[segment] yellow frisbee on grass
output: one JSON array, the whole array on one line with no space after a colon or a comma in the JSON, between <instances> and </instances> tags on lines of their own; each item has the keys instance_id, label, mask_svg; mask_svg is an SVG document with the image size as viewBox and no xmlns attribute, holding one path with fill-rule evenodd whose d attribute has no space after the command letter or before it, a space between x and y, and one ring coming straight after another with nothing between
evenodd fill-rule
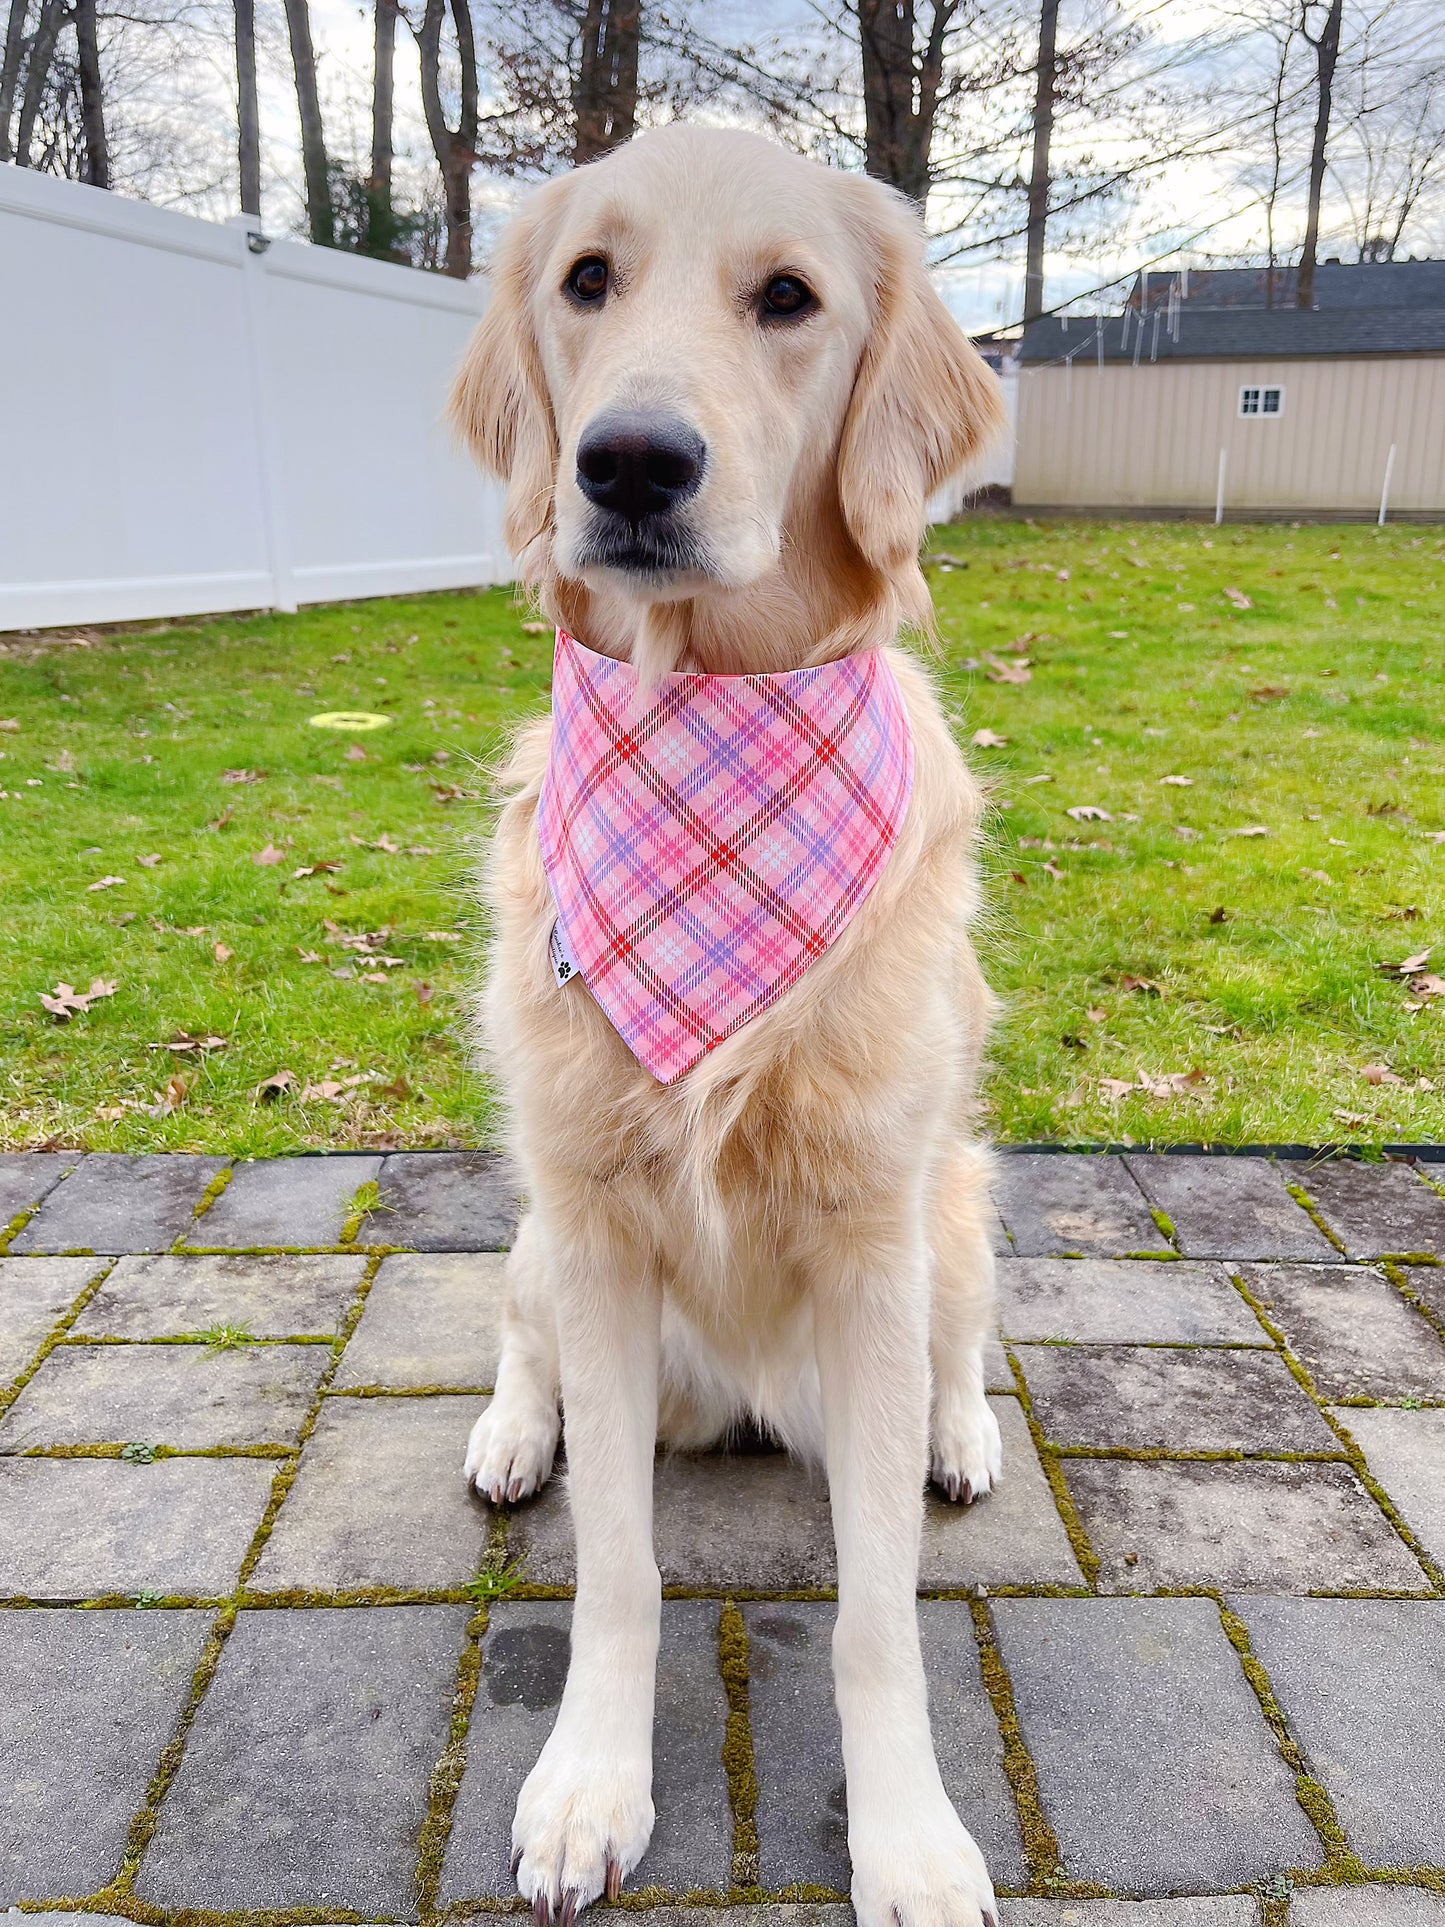
<instances>
[{"instance_id":1,"label":"yellow frisbee on grass","mask_svg":"<svg viewBox=\"0 0 1445 1927\"><path fill-rule=\"evenodd\" d=\"M365 712L337 711L318 714L308 719L310 726L325 729L354 733L372 731L388 726L393 719L387 715Z\"/></svg>"}]
</instances>

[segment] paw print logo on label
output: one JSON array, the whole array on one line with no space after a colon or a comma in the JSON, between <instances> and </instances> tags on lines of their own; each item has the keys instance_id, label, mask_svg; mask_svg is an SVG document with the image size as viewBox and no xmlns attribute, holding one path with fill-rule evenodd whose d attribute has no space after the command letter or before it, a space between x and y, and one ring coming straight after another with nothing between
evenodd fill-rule
<instances>
[{"instance_id":1,"label":"paw print logo on label","mask_svg":"<svg viewBox=\"0 0 1445 1927\"><path fill-rule=\"evenodd\" d=\"M554 923L549 939L549 958L556 983L563 987L577 972L577 968L570 956L559 923Z\"/></svg>"}]
</instances>

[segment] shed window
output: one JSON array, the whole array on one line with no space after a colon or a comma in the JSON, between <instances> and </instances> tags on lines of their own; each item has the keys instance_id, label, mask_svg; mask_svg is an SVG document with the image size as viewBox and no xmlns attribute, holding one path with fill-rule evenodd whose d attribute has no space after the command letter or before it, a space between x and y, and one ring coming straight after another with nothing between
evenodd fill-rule
<instances>
[{"instance_id":1,"label":"shed window","mask_svg":"<svg viewBox=\"0 0 1445 1927\"><path fill-rule=\"evenodd\" d=\"M1241 417L1280 417L1284 411L1284 389L1280 386L1258 386L1246 385L1240 389L1239 413Z\"/></svg>"}]
</instances>

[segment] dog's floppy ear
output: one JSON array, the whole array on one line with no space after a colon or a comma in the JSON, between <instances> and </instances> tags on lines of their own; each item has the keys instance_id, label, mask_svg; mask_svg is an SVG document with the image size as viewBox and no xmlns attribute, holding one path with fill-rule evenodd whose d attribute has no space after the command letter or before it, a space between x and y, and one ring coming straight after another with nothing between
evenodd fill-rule
<instances>
[{"instance_id":1,"label":"dog's floppy ear","mask_svg":"<svg viewBox=\"0 0 1445 1927\"><path fill-rule=\"evenodd\" d=\"M925 504L936 489L984 450L1007 425L1000 385L940 299L925 271L921 225L903 200L872 181L853 181L864 242L875 263L874 322L861 359L841 439L838 469L839 500L850 535L867 562L883 573L914 562L926 525Z\"/></svg>"},{"instance_id":2,"label":"dog's floppy ear","mask_svg":"<svg viewBox=\"0 0 1445 1927\"><path fill-rule=\"evenodd\" d=\"M508 484L505 532L509 547L519 559L551 526L558 444L555 420L542 368L530 306L539 263L559 182L534 193L505 231L491 269L492 299L468 350L452 391L449 413L453 425L482 467Z\"/></svg>"}]
</instances>

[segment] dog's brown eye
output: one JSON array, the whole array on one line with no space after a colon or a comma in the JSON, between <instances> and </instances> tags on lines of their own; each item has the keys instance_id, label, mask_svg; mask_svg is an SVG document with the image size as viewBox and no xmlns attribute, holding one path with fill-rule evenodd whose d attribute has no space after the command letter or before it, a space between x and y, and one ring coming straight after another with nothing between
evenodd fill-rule
<instances>
[{"instance_id":1,"label":"dog's brown eye","mask_svg":"<svg viewBox=\"0 0 1445 1927\"><path fill-rule=\"evenodd\" d=\"M606 294L609 281L609 269L606 261L600 257L588 256L577 262L571 270L566 284L569 292L578 300L585 303L596 303Z\"/></svg>"},{"instance_id":2,"label":"dog's brown eye","mask_svg":"<svg viewBox=\"0 0 1445 1927\"><path fill-rule=\"evenodd\" d=\"M816 305L815 298L806 284L796 276L780 274L766 284L762 294L762 305L765 315L783 318L792 318L807 312Z\"/></svg>"}]
</instances>

